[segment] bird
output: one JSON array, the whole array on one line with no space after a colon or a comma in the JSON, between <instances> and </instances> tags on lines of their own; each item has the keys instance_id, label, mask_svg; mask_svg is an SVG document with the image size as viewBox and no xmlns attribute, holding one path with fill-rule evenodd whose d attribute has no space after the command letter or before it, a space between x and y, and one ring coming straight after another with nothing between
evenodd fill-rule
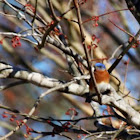
<instances>
[{"instance_id":1,"label":"bird","mask_svg":"<svg viewBox=\"0 0 140 140\"><path fill-rule=\"evenodd\" d=\"M100 93L102 93L110 89L110 75L107 70L104 64L100 63L96 63L94 66L94 74L98 89L99 89Z\"/></svg>"},{"instance_id":2,"label":"bird","mask_svg":"<svg viewBox=\"0 0 140 140\"><path fill-rule=\"evenodd\" d=\"M94 66L92 71L93 71L96 83L98 89L101 94L107 94L110 90L110 75L107 70L104 64L100 63L96 63ZM92 81L91 83L91 78L89 81L89 86L90 90L89 90L90 92L87 97L86 100L86 102L91 102L93 96L96 96L97 94L94 87Z\"/></svg>"}]
</instances>

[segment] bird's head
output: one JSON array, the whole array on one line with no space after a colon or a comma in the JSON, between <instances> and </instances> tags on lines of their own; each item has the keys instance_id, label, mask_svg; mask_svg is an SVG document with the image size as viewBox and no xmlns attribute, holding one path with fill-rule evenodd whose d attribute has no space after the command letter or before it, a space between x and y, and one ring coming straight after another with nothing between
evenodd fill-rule
<instances>
[{"instance_id":1,"label":"bird's head","mask_svg":"<svg viewBox=\"0 0 140 140\"><path fill-rule=\"evenodd\" d=\"M96 63L94 66L95 70L99 70L102 71L106 70L106 68L104 64L100 63Z\"/></svg>"}]
</instances>

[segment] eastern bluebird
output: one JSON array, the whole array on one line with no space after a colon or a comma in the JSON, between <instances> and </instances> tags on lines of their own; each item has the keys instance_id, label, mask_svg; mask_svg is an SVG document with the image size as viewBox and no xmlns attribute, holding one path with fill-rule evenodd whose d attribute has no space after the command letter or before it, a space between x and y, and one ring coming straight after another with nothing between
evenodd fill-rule
<instances>
[{"instance_id":1,"label":"eastern bluebird","mask_svg":"<svg viewBox=\"0 0 140 140\"><path fill-rule=\"evenodd\" d=\"M108 92L110 88L110 83L109 85L110 77L110 76L107 70L106 69L105 65L101 63L96 63L94 66L94 74L97 85L98 88L101 94L104 93ZM92 97L98 94L95 94L95 91L91 81L89 81L89 84L90 92L92 92L92 94L90 93L89 97L87 97L86 101L89 102L90 102Z\"/></svg>"},{"instance_id":2,"label":"eastern bluebird","mask_svg":"<svg viewBox=\"0 0 140 140\"><path fill-rule=\"evenodd\" d=\"M102 93L110 89L110 83L109 85L110 77L110 76L107 70L106 69L105 65L101 63L96 63L94 66L95 70L94 71L94 75L96 80L97 86L100 92L101 93Z\"/></svg>"}]
</instances>

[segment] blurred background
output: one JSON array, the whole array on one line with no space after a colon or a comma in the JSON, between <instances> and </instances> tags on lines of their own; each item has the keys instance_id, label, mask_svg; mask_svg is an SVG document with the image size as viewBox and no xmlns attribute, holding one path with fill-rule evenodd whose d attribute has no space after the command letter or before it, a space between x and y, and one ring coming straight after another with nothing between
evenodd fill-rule
<instances>
[{"instance_id":1,"label":"blurred background","mask_svg":"<svg viewBox=\"0 0 140 140\"><path fill-rule=\"evenodd\" d=\"M13 47L12 42L13 36L1 34L4 32L9 32L26 34L32 32L32 28L26 21L22 20L20 16L6 4L2 1L0 1L0 55L0 61L3 61L17 67L30 71L35 71L43 74L47 76L65 81L69 81L72 76L65 72L69 68L64 54L58 49L52 45L48 44L39 52L35 48L37 42L31 35L20 39L21 46ZM92 41L92 37L96 36L95 42L99 45L94 50L93 55L93 59L110 58L115 50L122 44L127 44L130 36L115 26L116 25L125 30L133 35L135 35L139 28L139 24L127 8L127 6L124 0L120 0L116 1L112 0L88 0L80 6L81 11L82 21L86 21L88 22L83 23L85 30L86 42L89 46ZM34 115L47 118L52 117L58 119L70 119L70 116L65 114L69 108L75 108L79 114L75 118L85 117L91 115L92 111L89 104L84 102L86 100L80 97L73 96L69 98L58 91L48 95L41 102ZM120 78L120 79L125 86L123 86L126 95L129 91L131 96L139 99L139 94L140 88L139 84L140 80L139 78L140 74L140 49L138 45L136 48L131 48L116 68L115 71L115 75ZM25 113L29 112L38 96L48 89L29 84L18 85L0 92L0 103L9 107L17 109ZM72 10L66 14L60 23L64 34L67 38L69 46L75 51L83 57L84 53L79 32L78 25L72 21L77 21L76 12ZM34 19L32 15L35 8L35 0L30 1L22 0L6 0L12 5L21 12L25 14L27 20L30 22ZM37 9L36 13L47 23L52 22L50 11L47 0L37 0ZM53 5L57 16L59 16L73 6L73 2L70 0L52 0ZM0 135L4 135L17 125L9 120L10 116L7 118L3 118L2 115L5 110L0 108ZM52 131L53 128L46 124L30 120L28 122L28 126L39 131ZM19 132L10 138L14 140L24 139L25 127L23 126ZM93 126L90 119L79 123L83 128L92 130ZM0 85L6 85L19 80L13 79L0 79ZM107 68L109 68L109 64L112 64L120 53L124 48L121 47L114 56L114 58L108 61ZM45 27L44 23L38 20L34 20L34 28ZM91 20L87 21L89 19L94 16L98 16L106 13L110 13L103 16L100 16L97 22L98 26L95 26L95 21ZM87 106L88 111L81 110L80 106L77 106L72 98L83 105ZM60 138L59 136L51 137L41 138L43 139L51 139L56 140ZM135 103L135 107L138 109L139 102L132 99L131 102ZM79 139L76 134L71 134L75 139ZM23 119L24 118L18 115L18 120ZM30 135L34 138L37 134ZM62 140L68 139L67 138L61 137ZM125 9L117 12L111 12L114 11L120 10ZM111 20L115 25L110 22ZM125 64L129 61L128 65ZM31 16L27 13L31 13Z\"/></svg>"}]
</instances>

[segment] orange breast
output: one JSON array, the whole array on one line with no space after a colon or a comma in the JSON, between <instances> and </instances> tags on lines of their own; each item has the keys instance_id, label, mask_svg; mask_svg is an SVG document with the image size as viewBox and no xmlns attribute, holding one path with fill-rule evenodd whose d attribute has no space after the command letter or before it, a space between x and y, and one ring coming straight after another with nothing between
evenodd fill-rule
<instances>
[{"instance_id":1,"label":"orange breast","mask_svg":"<svg viewBox=\"0 0 140 140\"><path fill-rule=\"evenodd\" d=\"M95 69L94 73L97 84L103 82L109 83L110 77L109 73L106 71L96 71Z\"/></svg>"}]
</instances>

